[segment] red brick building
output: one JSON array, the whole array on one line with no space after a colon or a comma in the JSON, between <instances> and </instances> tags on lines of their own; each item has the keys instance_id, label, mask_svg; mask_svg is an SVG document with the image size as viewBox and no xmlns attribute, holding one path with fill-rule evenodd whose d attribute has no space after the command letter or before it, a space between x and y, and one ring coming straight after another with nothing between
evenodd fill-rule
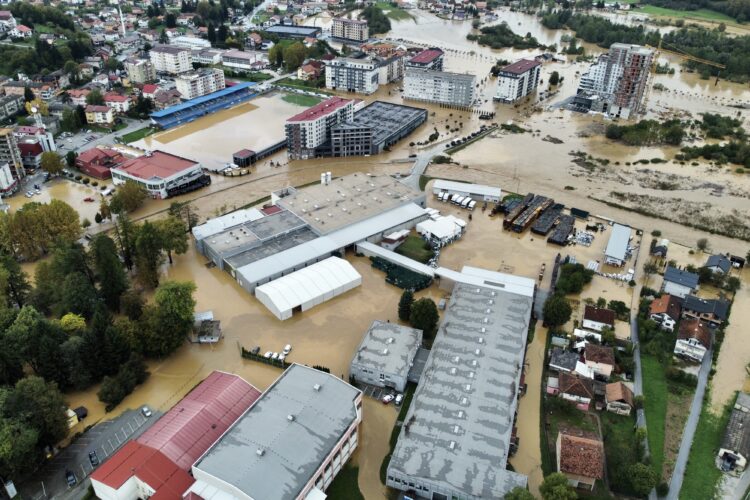
<instances>
[{"instance_id":1,"label":"red brick building","mask_svg":"<svg viewBox=\"0 0 750 500\"><path fill-rule=\"evenodd\" d=\"M97 148L95 147L80 154L76 159L76 165L78 169L85 174L100 179L107 179L111 177L110 169L118 167L127 160L120 152L107 148Z\"/></svg>"}]
</instances>

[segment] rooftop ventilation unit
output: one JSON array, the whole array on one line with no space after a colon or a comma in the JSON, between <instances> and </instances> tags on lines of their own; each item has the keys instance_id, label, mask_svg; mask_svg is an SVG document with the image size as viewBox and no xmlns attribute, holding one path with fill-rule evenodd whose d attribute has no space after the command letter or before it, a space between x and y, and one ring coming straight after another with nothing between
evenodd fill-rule
<instances>
[{"instance_id":1,"label":"rooftop ventilation unit","mask_svg":"<svg viewBox=\"0 0 750 500\"><path fill-rule=\"evenodd\" d=\"M464 411L463 410L459 410L458 413L458 418L463 418L464 414Z\"/></svg>"},{"instance_id":2,"label":"rooftop ventilation unit","mask_svg":"<svg viewBox=\"0 0 750 500\"><path fill-rule=\"evenodd\" d=\"M492 291L491 294L491 296L494 296L492 297L496 296L496 292L494 291Z\"/></svg>"},{"instance_id":3,"label":"rooftop ventilation unit","mask_svg":"<svg viewBox=\"0 0 750 500\"><path fill-rule=\"evenodd\" d=\"M455 375L457 371L458 370L454 367L453 366L450 370L450 374L453 375Z\"/></svg>"},{"instance_id":4,"label":"rooftop ventilation unit","mask_svg":"<svg viewBox=\"0 0 750 500\"><path fill-rule=\"evenodd\" d=\"M260 457L261 457L265 454L265 450L262 448L258 448L256 451L256 455Z\"/></svg>"},{"instance_id":5,"label":"rooftop ventilation unit","mask_svg":"<svg viewBox=\"0 0 750 500\"><path fill-rule=\"evenodd\" d=\"M480 293L481 291L480 287L479 289L478 287L476 290L476 293Z\"/></svg>"},{"instance_id":6,"label":"rooftop ventilation unit","mask_svg":"<svg viewBox=\"0 0 750 500\"><path fill-rule=\"evenodd\" d=\"M321 385L316 383L316 384L313 385L313 389L316 391L320 391L321 387Z\"/></svg>"},{"instance_id":7,"label":"rooftop ventilation unit","mask_svg":"<svg viewBox=\"0 0 750 500\"><path fill-rule=\"evenodd\" d=\"M487 308L489 309L486 309L486 314L490 314L491 313L491 309Z\"/></svg>"},{"instance_id":8,"label":"rooftop ventilation unit","mask_svg":"<svg viewBox=\"0 0 750 500\"><path fill-rule=\"evenodd\" d=\"M486 329L485 327L481 327L481 333L486 333Z\"/></svg>"},{"instance_id":9,"label":"rooftop ventilation unit","mask_svg":"<svg viewBox=\"0 0 750 500\"><path fill-rule=\"evenodd\" d=\"M388 350L386 347L383 351L383 354L386 355L387 355L389 351Z\"/></svg>"},{"instance_id":10,"label":"rooftop ventilation unit","mask_svg":"<svg viewBox=\"0 0 750 500\"><path fill-rule=\"evenodd\" d=\"M388 339L387 337L386 343L388 344L392 344L394 342L394 338L393 337L389 337Z\"/></svg>"},{"instance_id":11,"label":"rooftop ventilation unit","mask_svg":"<svg viewBox=\"0 0 750 500\"><path fill-rule=\"evenodd\" d=\"M453 359L454 364L455 363L458 363L460 361L460 357L459 356L455 356Z\"/></svg>"},{"instance_id":12,"label":"rooftop ventilation unit","mask_svg":"<svg viewBox=\"0 0 750 500\"><path fill-rule=\"evenodd\" d=\"M465 390L468 391L472 390L471 389L471 384L466 384L465 386Z\"/></svg>"},{"instance_id":13,"label":"rooftop ventilation unit","mask_svg":"<svg viewBox=\"0 0 750 500\"><path fill-rule=\"evenodd\" d=\"M472 360L472 364L471 362L472 367L476 367L477 365L477 360Z\"/></svg>"},{"instance_id":14,"label":"rooftop ventilation unit","mask_svg":"<svg viewBox=\"0 0 750 500\"><path fill-rule=\"evenodd\" d=\"M460 429L458 425L455 425L453 429L453 433L456 434L458 434Z\"/></svg>"},{"instance_id":15,"label":"rooftop ventilation unit","mask_svg":"<svg viewBox=\"0 0 750 500\"><path fill-rule=\"evenodd\" d=\"M450 441L449 445L449 449L452 450L454 450L455 449L456 443L455 441Z\"/></svg>"},{"instance_id":16,"label":"rooftop ventilation unit","mask_svg":"<svg viewBox=\"0 0 750 500\"><path fill-rule=\"evenodd\" d=\"M478 343L482 344L484 343L484 339L485 338L481 337L478 339Z\"/></svg>"},{"instance_id":17,"label":"rooftop ventilation unit","mask_svg":"<svg viewBox=\"0 0 750 500\"><path fill-rule=\"evenodd\" d=\"M287 420L294 423L295 419L294 415L290 414L287 416Z\"/></svg>"},{"instance_id":18,"label":"rooftop ventilation unit","mask_svg":"<svg viewBox=\"0 0 750 500\"><path fill-rule=\"evenodd\" d=\"M470 372L469 373L469 378L472 379L475 377L475 373L472 371Z\"/></svg>"},{"instance_id":19,"label":"rooftop ventilation unit","mask_svg":"<svg viewBox=\"0 0 750 500\"><path fill-rule=\"evenodd\" d=\"M486 325L489 321L489 318L485 317L483 321Z\"/></svg>"},{"instance_id":20,"label":"rooftop ventilation unit","mask_svg":"<svg viewBox=\"0 0 750 500\"><path fill-rule=\"evenodd\" d=\"M468 404L468 398L464 397L461 400L461 404L465 406Z\"/></svg>"},{"instance_id":21,"label":"rooftop ventilation unit","mask_svg":"<svg viewBox=\"0 0 750 500\"><path fill-rule=\"evenodd\" d=\"M491 299L488 301L489 305L493 305L494 304L494 300L492 299Z\"/></svg>"}]
</instances>

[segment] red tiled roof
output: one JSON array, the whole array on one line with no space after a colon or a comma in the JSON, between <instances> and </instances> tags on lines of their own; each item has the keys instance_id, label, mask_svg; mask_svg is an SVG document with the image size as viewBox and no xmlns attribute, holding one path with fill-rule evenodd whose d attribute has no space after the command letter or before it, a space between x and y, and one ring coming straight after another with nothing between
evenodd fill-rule
<instances>
[{"instance_id":1,"label":"red tiled roof","mask_svg":"<svg viewBox=\"0 0 750 500\"><path fill-rule=\"evenodd\" d=\"M193 464L239 417L262 394L254 387L236 375L215 371L171 409L137 439L138 443L150 446L163 453L183 470L190 470Z\"/></svg>"},{"instance_id":2,"label":"red tiled roof","mask_svg":"<svg viewBox=\"0 0 750 500\"><path fill-rule=\"evenodd\" d=\"M609 309L594 307L596 306L586 305L584 313L584 320L588 320L597 322L612 326L614 326L615 316L615 312Z\"/></svg>"},{"instance_id":3,"label":"red tiled roof","mask_svg":"<svg viewBox=\"0 0 750 500\"><path fill-rule=\"evenodd\" d=\"M234 158L242 158L240 159L248 158L254 155L256 153L252 150L248 149L242 149L242 150L235 152L233 155Z\"/></svg>"},{"instance_id":4,"label":"red tiled roof","mask_svg":"<svg viewBox=\"0 0 750 500\"><path fill-rule=\"evenodd\" d=\"M522 59L502 68L501 71L506 72L517 74L522 74L537 66L541 65L541 63L535 60Z\"/></svg>"},{"instance_id":5,"label":"red tiled roof","mask_svg":"<svg viewBox=\"0 0 750 500\"><path fill-rule=\"evenodd\" d=\"M351 102L351 100L335 96L323 101L316 105L288 119L287 122L311 121L331 113Z\"/></svg>"},{"instance_id":6,"label":"red tiled roof","mask_svg":"<svg viewBox=\"0 0 750 500\"><path fill-rule=\"evenodd\" d=\"M111 109L106 106L100 105L89 105L85 107L85 112L93 113L96 112L107 112Z\"/></svg>"},{"instance_id":7,"label":"red tiled roof","mask_svg":"<svg viewBox=\"0 0 750 500\"><path fill-rule=\"evenodd\" d=\"M80 97L84 97L88 95L91 91L87 89L72 89L67 91L68 95L72 98Z\"/></svg>"},{"instance_id":8,"label":"red tiled roof","mask_svg":"<svg viewBox=\"0 0 750 500\"><path fill-rule=\"evenodd\" d=\"M115 159L118 157L125 157L119 152L109 148L103 148L93 147L79 154L76 159L82 163L101 162L107 159Z\"/></svg>"},{"instance_id":9,"label":"red tiled roof","mask_svg":"<svg viewBox=\"0 0 750 500\"><path fill-rule=\"evenodd\" d=\"M600 479L604 477L603 457L604 457L603 443L599 440L592 439L564 434L560 434L560 451L559 464L560 472L591 478Z\"/></svg>"},{"instance_id":10,"label":"red tiled roof","mask_svg":"<svg viewBox=\"0 0 750 500\"><path fill-rule=\"evenodd\" d=\"M711 333L707 326L703 322L698 319L683 319L680 323L677 338L684 340L691 339L696 339L701 342L701 344L707 348L709 348L711 344Z\"/></svg>"},{"instance_id":11,"label":"red tiled roof","mask_svg":"<svg viewBox=\"0 0 750 500\"><path fill-rule=\"evenodd\" d=\"M146 180L157 178L165 179L171 176L195 165L195 161L190 160L161 151L155 151L149 156L145 155L128 161L117 169L130 175Z\"/></svg>"},{"instance_id":12,"label":"red tiled roof","mask_svg":"<svg viewBox=\"0 0 750 500\"><path fill-rule=\"evenodd\" d=\"M129 97L115 93L107 93L104 97L105 103L106 101L117 102L124 102L129 100Z\"/></svg>"},{"instance_id":13,"label":"red tiled roof","mask_svg":"<svg viewBox=\"0 0 750 500\"><path fill-rule=\"evenodd\" d=\"M586 361L593 361L591 362L606 364L614 366L615 362L614 352L611 347L597 345L592 343L587 343L584 354Z\"/></svg>"},{"instance_id":14,"label":"red tiled roof","mask_svg":"<svg viewBox=\"0 0 750 500\"><path fill-rule=\"evenodd\" d=\"M17 26L16 25L16 30L20 32L28 32L32 31L31 28L28 27L22 24L21 24Z\"/></svg>"},{"instance_id":15,"label":"red tiled roof","mask_svg":"<svg viewBox=\"0 0 750 500\"><path fill-rule=\"evenodd\" d=\"M661 297L654 299L650 305L650 315L659 314L666 314L671 318L675 320L679 319L681 308L680 302L678 298L665 293Z\"/></svg>"},{"instance_id":16,"label":"red tiled roof","mask_svg":"<svg viewBox=\"0 0 750 500\"><path fill-rule=\"evenodd\" d=\"M44 132L44 128L33 126L19 126L15 128L14 133L17 135L35 135L39 132Z\"/></svg>"},{"instance_id":17,"label":"red tiled roof","mask_svg":"<svg viewBox=\"0 0 750 500\"><path fill-rule=\"evenodd\" d=\"M157 85L153 84L147 84L143 86L142 92L145 94L153 94L157 91L159 87Z\"/></svg>"},{"instance_id":18,"label":"red tiled roof","mask_svg":"<svg viewBox=\"0 0 750 500\"><path fill-rule=\"evenodd\" d=\"M420 64L427 64L433 61L437 58L443 55L443 51L439 49L425 49L414 56L409 62Z\"/></svg>"},{"instance_id":19,"label":"red tiled roof","mask_svg":"<svg viewBox=\"0 0 750 500\"><path fill-rule=\"evenodd\" d=\"M282 210L281 208L276 205L272 205L272 206L262 208L261 211L266 216L281 212Z\"/></svg>"},{"instance_id":20,"label":"red tiled roof","mask_svg":"<svg viewBox=\"0 0 750 500\"><path fill-rule=\"evenodd\" d=\"M581 378L562 372L559 376L559 388L561 393L569 394L581 397L592 399L594 398L593 382L590 380Z\"/></svg>"},{"instance_id":21,"label":"red tiled roof","mask_svg":"<svg viewBox=\"0 0 750 500\"><path fill-rule=\"evenodd\" d=\"M18 142L18 148L20 152L23 157L32 156L37 156L43 154L43 148L39 142L34 141L34 142Z\"/></svg>"},{"instance_id":22,"label":"red tiled roof","mask_svg":"<svg viewBox=\"0 0 750 500\"><path fill-rule=\"evenodd\" d=\"M607 384L605 389L606 399L607 402L622 401L626 402L630 407L634 406L634 398L632 390L622 382L618 382Z\"/></svg>"}]
</instances>

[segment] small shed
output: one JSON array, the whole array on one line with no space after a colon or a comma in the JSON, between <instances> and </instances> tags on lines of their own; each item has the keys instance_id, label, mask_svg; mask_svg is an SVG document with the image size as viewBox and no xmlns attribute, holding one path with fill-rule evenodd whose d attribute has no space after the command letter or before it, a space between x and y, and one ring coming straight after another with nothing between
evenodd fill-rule
<instances>
[{"instance_id":1,"label":"small shed","mask_svg":"<svg viewBox=\"0 0 750 500\"><path fill-rule=\"evenodd\" d=\"M632 229L628 226L618 224L614 224L610 236L605 252L605 263L616 266L623 266L629 255L629 243Z\"/></svg>"},{"instance_id":2,"label":"small shed","mask_svg":"<svg viewBox=\"0 0 750 500\"><path fill-rule=\"evenodd\" d=\"M256 155L255 151L248 149L243 149L233 154L233 163L238 166L243 168L248 167L255 163L256 159Z\"/></svg>"}]
</instances>

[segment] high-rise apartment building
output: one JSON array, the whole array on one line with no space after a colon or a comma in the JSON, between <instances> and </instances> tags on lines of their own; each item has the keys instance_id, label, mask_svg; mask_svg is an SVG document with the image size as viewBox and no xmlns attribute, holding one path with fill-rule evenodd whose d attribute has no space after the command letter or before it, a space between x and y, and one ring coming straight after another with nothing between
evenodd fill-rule
<instances>
[{"instance_id":1,"label":"high-rise apartment building","mask_svg":"<svg viewBox=\"0 0 750 500\"><path fill-rule=\"evenodd\" d=\"M411 58L406 64L407 67L413 67L441 71L443 70L444 52L442 49L432 47L421 51Z\"/></svg>"},{"instance_id":2,"label":"high-rise apartment building","mask_svg":"<svg viewBox=\"0 0 750 500\"><path fill-rule=\"evenodd\" d=\"M176 88L180 93L182 98L187 100L206 95L225 88L225 78L222 70L214 68L208 68L200 70L181 74L175 78Z\"/></svg>"},{"instance_id":3,"label":"high-rise apartment building","mask_svg":"<svg viewBox=\"0 0 750 500\"><path fill-rule=\"evenodd\" d=\"M8 128L0 128L0 163L8 162L8 164L13 178L18 179L25 177L25 172L20 151L12 129Z\"/></svg>"},{"instance_id":4,"label":"high-rise apartment building","mask_svg":"<svg viewBox=\"0 0 750 500\"><path fill-rule=\"evenodd\" d=\"M334 18L332 26L331 37L347 40L362 42L366 41L369 37L369 30L367 21L363 20L342 18Z\"/></svg>"},{"instance_id":5,"label":"high-rise apartment building","mask_svg":"<svg viewBox=\"0 0 750 500\"><path fill-rule=\"evenodd\" d=\"M156 80L156 72L153 64L150 60L129 58L124 63L125 69L131 82L136 83L147 83Z\"/></svg>"},{"instance_id":6,"label":"high-rise apartment building","mask_svg":"<svg viewBox=\"0 0 750 500\"><path fill-rule=\"evenodd\" d=\"M532 92L538 85L541 67L541 63L534 60L522 59L501 69L498 75L497 87L496 91L495 100L507 103L512 103L524 97Z\"/></svg>"},{"instance_id":7,"label":"high-rise apartment building","mask_svg":"<svg viewBox=\"0 0 750 500\"><path fill-rule=\"evenodd\" d=\"M443 104L460 108L470 107L475 101L476 75L446 72L407 66L404 81L404 99Z\"/></svg>"},{"instance_id":8,"label":"high-rise apartment building","mask_svg":"<svg viewBox=\"0 0 750 500\"><path fill-rule=\"evenodd\" d=\"M193 70L192 63L191 50L189 49L166 45L157 45L150 50L150 59L153 64L156 71L172 74L178 74Z\"/></svg>"},{"instance_id":9,"label":"high-rise apartment building","mask_svg":"<svg viewBox=\"0 0 750 500\"><path fill-rule=\"evenodd\" d=\"M285 125L289 159L305 159L314 157L316 149L330 139L332 128L337 124L351 121L354 113L354 104L352 100L339 97L332 97L288 119Z\"/></svg>"},{"instance_id":10,"label":"high-rise apartment building","mask_svg":"<svg viewBox=\"0 0 750 500\"><path fill-rule=\"evenodd\" d=\"M365 94L372 94L377 90L379 83L379 66L376 59L365 57L361 58L349 57L340 57L326 62L326 87L335 90L341 90Z\"/></svg>"}]
</instances>

